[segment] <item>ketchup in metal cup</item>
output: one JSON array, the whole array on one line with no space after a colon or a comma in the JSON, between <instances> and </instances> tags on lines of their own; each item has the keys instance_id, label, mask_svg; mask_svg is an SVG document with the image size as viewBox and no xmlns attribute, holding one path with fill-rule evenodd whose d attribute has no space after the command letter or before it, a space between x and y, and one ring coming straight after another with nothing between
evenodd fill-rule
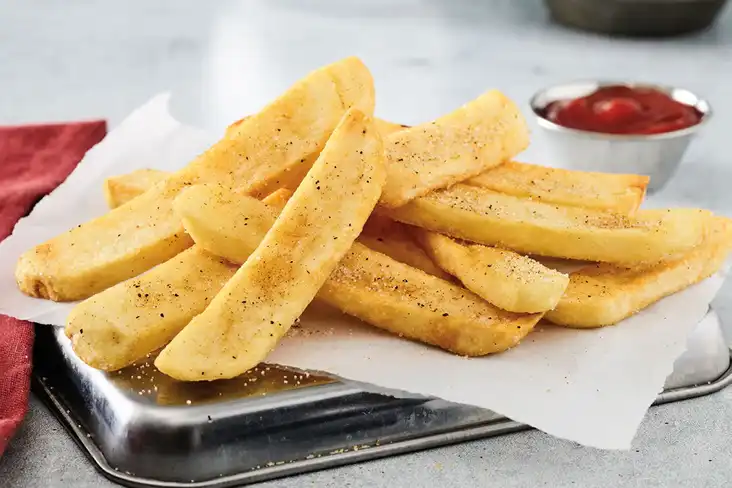
<instances>
[{"instance_id":1,"label":"ketchup in metal cup","mask_svg":"<svg viewBox=\"0 0 732 488\"><path fill-rule=\"evenodd\" d=\"M661 91L649 88L622 86L606 86L598 89L590 95L570 100L561 100L550 103L540 115L557 124L565 127L579 130L611 134L641 135L646 134L657 134L675 131L696 125L702 120L703 114L694 107L677 101Z\"/></svg>"}]
</instances>

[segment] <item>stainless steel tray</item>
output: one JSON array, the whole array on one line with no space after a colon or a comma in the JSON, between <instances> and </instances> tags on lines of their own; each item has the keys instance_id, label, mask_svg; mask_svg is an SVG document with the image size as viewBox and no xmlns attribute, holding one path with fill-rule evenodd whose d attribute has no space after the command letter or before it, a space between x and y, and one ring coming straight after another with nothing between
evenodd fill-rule
<instances>
[{"instance_id":1,"label":"stainless steel tray","mask_svg":"<svg viewBox=\"0 0 732 488\"><path fill-rule=\"evenodd\" d=\"M423 397L399 399L361 391L356 385L267 366L236 379L203 384L178 383L156 372L150 359L120 372L106 374L83 365L75 356L61 329L38 325L35 352L34 391L43 398L103 474L115 482L130 486L177 487L212 487L233 486L484 437L494 436L529 428L490 411ZM731 383L730 353L723 339L716 314L712 310L691 335L688 350L677 362L656 405L712 393Z\"/></svg>"}]
</instances>

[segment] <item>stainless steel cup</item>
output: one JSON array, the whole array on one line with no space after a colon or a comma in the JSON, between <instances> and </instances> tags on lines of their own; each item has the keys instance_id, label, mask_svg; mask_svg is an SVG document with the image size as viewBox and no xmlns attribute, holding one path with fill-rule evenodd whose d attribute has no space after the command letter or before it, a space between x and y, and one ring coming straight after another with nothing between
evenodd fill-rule
<instances>
[{"instance_id":1,"label":"stainless steel cup","mask_svg":"<svg viewBox=\"0 0 732 488\"><path fill-rule=\"evenodd\" d=\"M531 98L530 104L543 133L542 139L552 159L557 165L570 169L616 173L642 174L650 177L648 192L660 190L674 174L693 137L711 118L711 108L707 102L688 90L660 85L603 81L577 81L542 89ZM695 126L667 133L647 135L620 135L599 133L568 128L554 123L542 115L547 105L554 101L572 99L587 95L602 87L618 85L651 88L665 92L675 100L695 107L702 115L702 121Z\"/></svg>"}]
</instances>

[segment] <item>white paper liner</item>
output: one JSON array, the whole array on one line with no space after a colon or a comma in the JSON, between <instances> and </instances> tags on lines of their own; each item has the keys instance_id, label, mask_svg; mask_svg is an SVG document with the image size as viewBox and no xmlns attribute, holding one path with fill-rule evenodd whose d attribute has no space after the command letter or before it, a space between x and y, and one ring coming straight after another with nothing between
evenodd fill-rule
<instances>
[{"instance_id":1,"label":"white paper liner","mask_svg":"<svg viewBox=\"0 0 732 488\"><path fill-rule=\"evenodd\" d=\"M723 281L723 272L663 300L613 327L582 331L543 326L528 336L520 346L508 352L483 358L467 359L393 336L336 312L313 308L303 318L301 330L288 336L268 360L297 368L324 371L379 388L436 396L447 400L487 408L551 434L590 446L612 449L628 449L639 424L670 373L675 359L685 351L687 335L701 320ZM17 225L12 235L0 244L0 313L41 323L63 325L73 303L62 304L27 297L16 289L13 270L21 252L108 210L101 191L104 178L142 168L179 169L215 140L214 136L179 123L168 112L168 95L163 93L139 108L86 155L72 175Z\"/></svg>"}]
</instances>

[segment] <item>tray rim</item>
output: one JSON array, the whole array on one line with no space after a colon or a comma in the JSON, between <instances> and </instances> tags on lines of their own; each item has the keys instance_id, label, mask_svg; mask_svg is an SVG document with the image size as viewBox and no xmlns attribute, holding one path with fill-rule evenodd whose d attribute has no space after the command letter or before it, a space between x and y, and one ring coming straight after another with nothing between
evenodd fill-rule
<instances>
[{"instance_id":1,"label":"tray rim","mask_svg":"<svg viewBox=\"0 0 732 488\"><path fill-rule=\"evenodd\" d=\"M501 417L466 428L442 431L407 440L373 446L366 449L352 450L320 457L292 461L285 464L266 467L207 480L190 482L162 481L140 477L117 470L108 463L104 455L81 426L80 422L71 414L71 410L34 371L32 378L32 390L49 408L96 468L106 479L125 486L140 488L189 488L210 487L219 488L245 485L367 461L395 455L408 453L531 429L531 426ZM661 392L651 406L655 406L705 396L717 392L732 384L732 364L716 379L703 384L680 387ZM732 347L727 351L732 360Z\"/></svg>"}]
</instances>

